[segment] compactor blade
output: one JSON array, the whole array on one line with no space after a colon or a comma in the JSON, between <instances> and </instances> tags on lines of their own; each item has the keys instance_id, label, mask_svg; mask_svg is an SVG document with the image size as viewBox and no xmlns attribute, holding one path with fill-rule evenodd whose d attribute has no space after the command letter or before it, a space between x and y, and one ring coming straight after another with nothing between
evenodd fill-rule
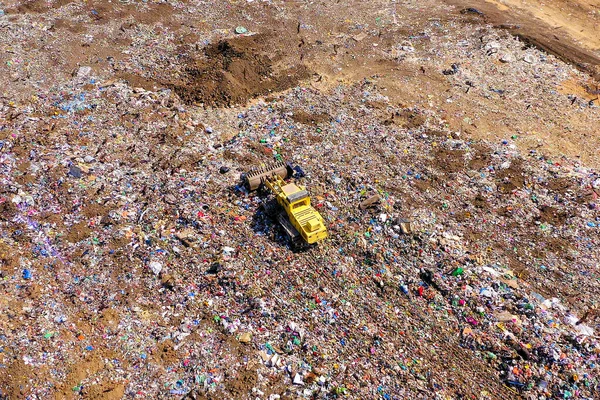
<instances>
[{"instance_id":1,"label":"compactor blade","mask_svg":"<svg viewBox=\"0 0 600 400\"><path fill-rule=\"evenodd\" d=\"M252 170L242 175L242 179L249 190L257 190L266 178L274 175L278 175L283 179L287 179L291 174L291 167L283 161L278 161L267 164L263 167Z\"/></svg>"}]
</instances>

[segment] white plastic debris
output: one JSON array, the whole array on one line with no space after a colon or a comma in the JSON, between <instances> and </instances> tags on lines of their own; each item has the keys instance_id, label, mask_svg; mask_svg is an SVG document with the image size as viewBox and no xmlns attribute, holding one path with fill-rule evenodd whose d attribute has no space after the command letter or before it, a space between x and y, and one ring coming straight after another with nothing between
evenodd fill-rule
<instances>
[{"instance_id":1,"label":"white plastic debris","mask_svg":"<svg viewBox=\"0 0 600 400\"><path fill-rule=\"evenodd\" d=\"M155 275L158 275L161 271L163 267L161 263L156 261L152 261L154 262L150 262L149 267Z\"/></svg>"}]
</instances>

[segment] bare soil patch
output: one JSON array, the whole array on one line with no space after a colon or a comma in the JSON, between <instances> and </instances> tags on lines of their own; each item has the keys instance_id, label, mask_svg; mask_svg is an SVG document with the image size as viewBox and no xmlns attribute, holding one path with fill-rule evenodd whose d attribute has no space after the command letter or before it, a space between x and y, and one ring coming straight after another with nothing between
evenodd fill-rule
<instances>
[{"instance_id":1,"label":"bare soil patch","mask_svg":"<svg viewBox=\"0 0 600 400\"><path fill-rule=\"evenodd\" d=\"M277 70L276 63L280 60L277 55L273 56L268 48L269 36L265 34L249 35L222 40L205 48L203 57L191 61L185 70L185 75L183 80L169 84L185 103L192 104L199 103L212 107L227 107L244 103L253 98L273 92L279 92L287 89L295 85L300 81L309 77L309 70L303 64L293 65Z\"/></svg>"},{"instance_id":2,"label":"bare soil patch","mask_svg":"<svg viewBox=\"0 0 600 400\"><path fill-rule=\"evenodd\" d=\"M521 164L516 162L511 164L508 168L502 169L496 174L497 179L498 187L501 192L507 193L512 191L518 189L522 188L525 184L525 175L522 168Z\"/></svg>"}]
</instances>

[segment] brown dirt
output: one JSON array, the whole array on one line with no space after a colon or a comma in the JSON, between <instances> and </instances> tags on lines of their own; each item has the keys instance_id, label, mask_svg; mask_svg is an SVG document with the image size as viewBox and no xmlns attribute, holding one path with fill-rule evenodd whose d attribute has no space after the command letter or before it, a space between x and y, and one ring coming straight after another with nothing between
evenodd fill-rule
<instances>
[{"instance_id":1,"label":"brown dirt","mask_svg":"<svg viewBox=\"0 0 600 400\"><path fill-rule=\"evenodd\" d=\"M413 111L409 110L404 110L391 113L388 118L383 121L383 124L388 126L391 125L395 125L404 128L412 129L417 128L422 125L426 122L426 117L423 115Z\"/></svg>"},{"instance_id":2,"label":"brown dirt","mask_svg":"<svg viewBox=\"0 0 600 400\"><path fill-rule=\"evenodd\" d=\"M329 122L332 119L330 115L326 113L308 113L302 110L296 110L293 112L292 119L297 122L308 125L317 124L321 124Z\"/></svg>"},{"instance_id":3,"label":"brown dirt","mask_svg":"<svg viewBox=\"0 0 600 400\"><path fill-rule=\"evenodd\" d=\"M513 162L508 168L502 169L497 172L496 176L498 188L501 192L506 193L510 192L514 190L522 188L525 184L525 176L520 162Z\"/></svg>"},{"instance_id":4,"label":"brown dirt","mask_svg":"<svg viewBox=\"0 0 600 400\"><path fill-rule=\"evenodd\" d=\"M95 400L117 400L122 399L124 395L125 389L124 385L121 383L103 383L89 386L85 388L82 394L84 399Z\"/></svg>"},{"instance_id":5,"label":"brown dirt","mask_svg":"<svg viewBox=\"0 0 600 400\"><path fill-rule=\"evenodd\" d=\"M551 224L555 226L563 226L568 216L566 212L549 206L543 206L539 207L540 212L540 216L538 218L539 222L547 223Z\"/></svg>"},{"instance_id":6,"label":"brown dirt","mask_svg":"<svg viewBox=\"0 0 600 400\"><path fill-rule=\"evenodd\" d=\"M34 13L42 13L47 11L54 7L56 8L61 7L68 4L72 2L71 0L58 0L53 2L52 4L46 1L42 0L30 0L24 2L18 6L16 10L21 13L25 13L29 12Z\"/></svg>"},{"instance_id":7,"label":"brown dirt","mask_svg":"<svg viewBox=\"0 0 600 400\"><path fill-rule=\"evenodd\" d=\"M25 172L15 178L16 182L22 185L33 184L36 180L36 176L30 173L26 172Z\"/></svg>"},{"instance_id":8,"label":"brown dirt","mask_svg":"<svg viewBox=\"0 0 600 400\"><path fill-rule=\"evenodd\" d=\"M309 76L309 72L303 64L294 65L281 71L277 71L274 67L278 60L278 55L272 55L268 48L269 36L265 34L257 34L250 36L243 36L222 40L215 44L207 46L204 50L204 57L191 61L185 71L185 77L183 81L169 84L184 102L191 104L198 103L213 107L226 107L238 104L244 104L250 99L273 92L280 92L293 86L299 81L305 79Z\"/></svg>"},{"instance_id":9,"label":"brown dirt","mask_svg":"<svg viewBox=\"0 0 600 400\"><path fill-rule=\"evenodd\" d=\"M82 221L77 223L70 227L69 231L65 238L68 242L75 243L85 239L90 235L92 231L88 226L87 221Z\"/></svg>"},{"instance_id":10,"label":"brown dirt","mask_svg":"<svg viewBox=\"0 0 600 400\"><path fill-rule=\"evenodd\" d=\"M243 398L246 394L250 392L253 387L255 387L258 380L258 376L256 371L252 369L245 369L240 371L234 379L227 379L227 388L234 397L232 398Z\"/></svg>"},{"instance_id":11,"label":"brown dirt","mask_svg":"<svg viewBox=\"0 0 600 400\"><path fill-rule=\"evenodd\" d=\"M571 250L572 250L572 245L570 241L566 239L562 238L548 238L545 243L548 251L552 252L558 255L563 255Z\"/></svg>"},{"instance_id":12,"label":"brown dirt","mask_svg":"<svg viewBox=\"0 0 600 400\"><path fill-rule=\"evenodd\" d=\"M28 242L30 242L31 238L30 232L27 231L26 226L25 224L19 223L15 223L17 224L12 224L9 229L10 234L11 234L16 242L24 244Z\"/></svg>"},{"instance_id":13,"label":"brown dirt","mask_svg":"<svg viewBox=\"0 0 600 400\"><path fill-rule=\"evenodd\" d=\"M16 205L9 200L7 200L1 203L0 204L0 220L4 220L8 221L8 220L12 219L17 211Z\"/></svg>"},{"instance_id":14,"label":"brown dirt","mask_svg":"<svg viewBox=\"0 0 600 400\"><path fill-rule=\"evenodd\" d=\"M228 150L225 150L223 156L225 160L233 160L237 161L242 164L250 166L254 165L258 162L258 158L253 155L249 153L244 153L242 154Z\"/></svg>"},{"instance_id":15,"label":"brown dirt","mask_svg":"<svg viewBox=\"0 0 600 400\"><path fill-rule=\"evenodd\" d=\"M561 93L569 95L571 94L583 99L587 101L596 101L600 104L600 83L591 79L578 79L574 78L562 82L558 89Z\"/></svg>"},{"instance_id":16,"label":"brown dirt","mask_svg":"<svg viewBox=\"0 0 600 400\"><path fill-rule=\"evenodd\" d=\"M29 299L36 300L40 297L41 293L41 290L40 285L34 283L30 285L28 285L25 289L25 294Z\"/></svg>"},{"instance_id":17,"label":"brown dirt","mask_svg":"<svg viewBox=\"0 0 600 400\"><path fill-rule=\"evenodd\" d=\"M435 155L434 161L434 165L441 170L447 173L455 173L465 169L465 160L464 158L465 152L461 150L455 150L439 149Z\"/></svg>"},{"instance_id":18,"label":"brown dirt","mask_svg":"<svg viewBox=\"0 0 600 400\"><path fill-rule=\"evenodd\" d=\"M475 207L480 208L486 207L487 203L488 203L487 199L483 196L481 195L477 195L473 200L472 202Z\"/></svg>"},{"instance_id":19,"label":"brown dirt","mask_svg":"<svg viewBox=\"0 0 600 400\"><path fill-rule=\"evenodd\" d=\"M2 370L5 371L0 376L0 387L6 390L4 394L8 396L7 398L12 399L25 398L28 393L29 386L28 383L30 377L36 375L35 369L27 365L19 358L8 364L8 368Z\"/></svg>"},{"instance_id":20,"label":"brown dirt","mask_svg":"<svg viewBox=\"0 0 600 400\"><path fill-rule=\"evenodd\" d=\"M6 243L0 242L0 271L7 270L9 266L13 266L17 261L17 255L14 253L12 248L8 245Z\"/></svg>"},{"instance_id":21,"label":"brown dirt","mask_svg":"<svg viewBox=\"0 0 600 400\"><path fill-rule=\"evenodd\" d=\"M73 387L77 386L85 379L95 374L103 368L104 364L100 356L97 356L83 359L69 367L67 376L56 392L54 397L56 400L61 399L73 399L76 394L73 390Z\"/></svg>"},{"instance_id":22,"label":"brown dirt","mask_svg":"<svg viewBox=\"0 0 600 400\"><path fill-rule=\"evenodd\" d=\"M93 218L99 216L103 216L105 215L107 211L107 207L104 206L97 203L90 203L90 204L84 207L81 211L81 213L85 216L89 218Z\"/></svg>"},{"instance_id":23,"label":"brown dirt","mask_svg":"<svg viewBox=\"0 0 600 400\"><path fill-rule=\"evenodd\" d=\"M56 213L45 213L40 217L45 221L43 222L51 224L55 224L60 227L64 226L63 222L64 216L60 214Z\"/></svg>"},{"instance_id":24,"label":"brown dirt","mask_svg":"<svg viewBox=\"0 0 600 400\"><path fill-rule=\"evenodd\" d=\"M126 72L121 71L115 74L115 78L121 79L127 82L131 87L136 88L142 88L146 90L156 90L163 86L154 80L145 78L141 76Z\"/></svg>"},{"instance_id":25,"label":"brown dirt","mask_svg":"<svg viewBox=\"0 0 600 400\"><path fill-rule=\"evenodd\" d=\"M97 24L104 24L112 19L118 19L125 20L129 17L133 17L135 22L141 24L153 24L160 21L165 24L171 22L170 17L173 13L173 7L166 3L148 3L147 7L143 8L137 7L133 4L111 4L101 0L95 0L84 2L85 6L81 8L81 13L86 15L88 21ZM11 14L34 13L43 13L66 6L76 2L72 0L56 0L52 1L38 0L28 0L14 7L7 7L6 11ZM71 30L73 29L72 24L66 23L59 21L58 26ZM79 32L83 29L80 25L75 27L75 32ZM135 23L131 23L129 27L135 27Z\"/></svg>"},{"instance_id":26,"label":"brown dirt","mask_svg":"<svg viewBox=\"0 0 600 400\"><path fill-rule=\"evenodd\" d=\"M492 160L491 153L492 150L489 147L480 145L473 145L472 148L474 152L471 159L468 164L469 168L477 171L481 169L490 165Z\"/></svg>"},{"instance_id":27,"label":"brown dirt","mask_svg":"<svg viewBox=\"0 0 600 400\"><path fill-rule=\"evenodd\" d=\"M595 201L599 196L600 198L600 191L597 191L590 189L586 190L582 190L577 193L576 201L580 204L590 203Z\"/></svg>"},{"instance_id":28,"label":"brown dirt","mask_svg":"<svg viewBox=\"0 0 600 400\"><path fill-rule=\"evenodd\" d=\"M421 192L426 192L431 188L431 184L429 181L421 180L415 180L414 182L414 186Z\"/></svg>"},{"instance_id":29,"label":"brown dirt","mask_svg":"<svg viewBox=\"0 0 600 400\"><path fill-rule=\"evenodd\" d=\"M555 178L548 181L548 185L547 186L549 190L563 194L567 192L571 189L577 186L577 182L572 179L568 178Z\"/></svg>"},{"instance_id":30,"label":"brown dirt","mask_svg":"<svg viewBox=\"0 0 600 400\"><path fill-rule=\"evenodd\" d=\"M470 212L466 211L460 211L456 213L455 213L454 217L457 222L463 222L468 221L471 217L472 219L472 215Z\"/></svg>"},{"instance_id":31,"label":"brown dirt","mask_svg":"<svg viewBox=\"0 0 600 400\"><path fill-rule=\"evenodd\" d=\"M112 308L108 308L103 311L101 315L100 320L104 325L113 329L117 327L120 321L119 313L114 309Z\"/></svg>"},{"instance_id":32,"label":"brown dirt","mask_svg":"<svg viewBox=\"0 0 600 400\"><path fill-rule=\"evenodd\" d=\"M163 365L167 366L168 365L172 365L176 363L180 360L180 356L174 348L174 343L170 340L165 340L159 344L156 354L154 355L154 359L159 362Z\"/></svg>"}]
</instances>

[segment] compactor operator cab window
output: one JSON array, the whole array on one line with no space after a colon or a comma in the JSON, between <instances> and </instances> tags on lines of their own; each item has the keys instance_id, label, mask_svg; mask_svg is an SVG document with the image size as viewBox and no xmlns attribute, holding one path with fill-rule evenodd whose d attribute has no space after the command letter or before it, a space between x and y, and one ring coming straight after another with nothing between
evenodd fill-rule
<instances>
[{"instance_id":1,"label":"compactor operator cab window","mask_svg":"<svg viewBox=\"0 0 600 400\"><path fill-rule=\"evenodd\" d=\"M303 206L307 206L308 204L308 199L305 199L305 200L295 203L292 208L295 209Z\"/></svg>"}]
</instances>

